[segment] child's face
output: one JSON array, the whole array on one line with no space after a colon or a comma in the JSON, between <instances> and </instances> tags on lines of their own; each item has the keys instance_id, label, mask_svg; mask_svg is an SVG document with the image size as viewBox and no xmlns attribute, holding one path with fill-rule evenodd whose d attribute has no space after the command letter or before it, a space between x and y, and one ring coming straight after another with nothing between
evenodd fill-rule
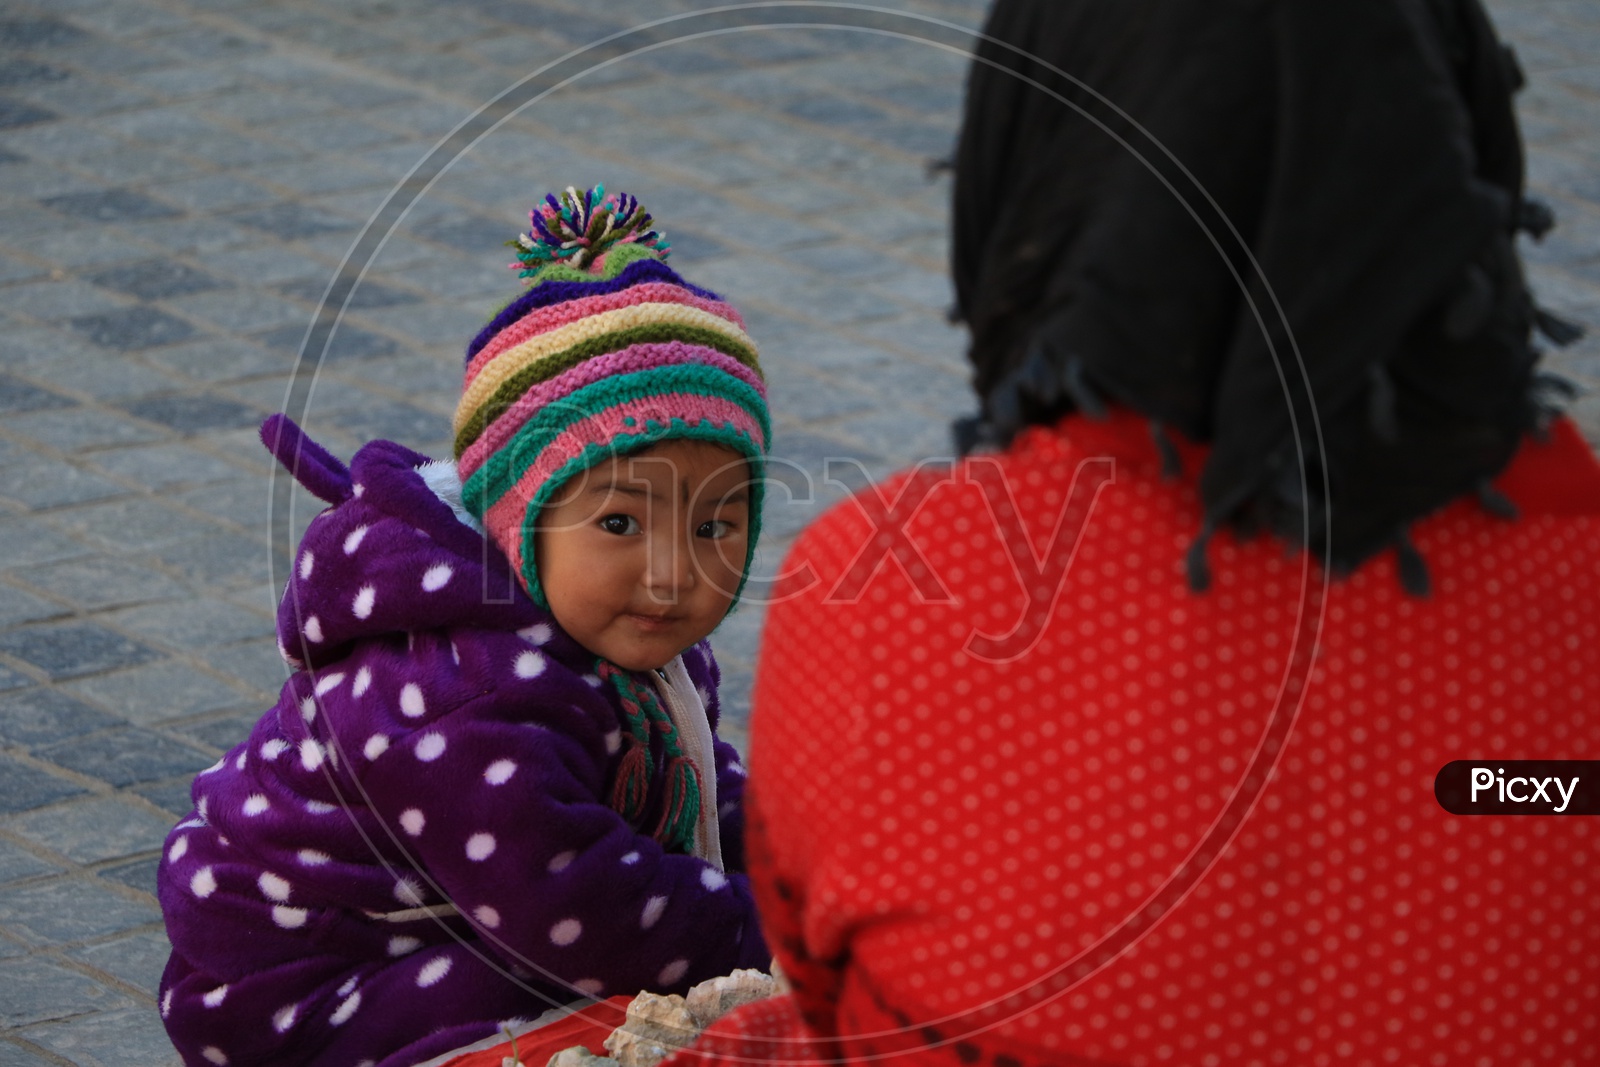
<instances>
[{"instance_id":1,"label":"child's face","mask_svg":"<svg viewBox=\"0 0 1600 1067\"><path fill-rule=\"evenodd\" d=\"M536 566L552 612L563 628L589 650L627 670L656 669L711 633L725 615L743 576L749 532L749 466L738 453L710 443L681 440L662 443L642 453L610 459L573 478L541 513L536 539Z\"/></svg>"}]
</instances>

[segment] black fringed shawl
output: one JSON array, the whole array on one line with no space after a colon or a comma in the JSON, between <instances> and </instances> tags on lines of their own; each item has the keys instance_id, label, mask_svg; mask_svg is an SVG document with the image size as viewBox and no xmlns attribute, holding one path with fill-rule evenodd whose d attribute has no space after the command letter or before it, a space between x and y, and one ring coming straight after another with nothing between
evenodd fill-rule
<instances>
[{"instance_id":1,"label":"black fringed shawl","mask_svg":"<svg viewBox=\"0 0 1600 1067\"><path fill-rule=\"evenodd\" d=\"M959 313L969 325L983 432L1005 441L1019 426L1119 402L1212 447L1200 480L1206 523L1191 559L1191 582L1205 586L1204 541L1218 524L1272 531L1347 570L1389 544L1399 548L1408 587L1425 592L1427 574L1404 536L1409 522L1488 483L1542 415L1529 330L1536 317L1513 246L1515 230L1549 225L1522 197L1523 156L1510 98L1521 78L1477 0L1206 0L998 0L984 32L1065 71L1067 79L997 43L984 43L973 66L956 166L953 263Z\"/></svg>"}]
</instances>

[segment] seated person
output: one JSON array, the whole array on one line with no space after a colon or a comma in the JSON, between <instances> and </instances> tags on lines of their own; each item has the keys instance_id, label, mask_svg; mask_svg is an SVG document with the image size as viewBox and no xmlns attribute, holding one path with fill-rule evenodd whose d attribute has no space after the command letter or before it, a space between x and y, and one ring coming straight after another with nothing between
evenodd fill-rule
<instances>
[{"instance_id":1,"label":"seated person","mask_svg":"<svg viewBox=\"0 0 1600 1067\"><path fill-rule=\"evenodd\" d=\"M751 732L748 850L764 926L794 993L734 1012L674 1064L887 1059L948 1065L1590 1063L1600 1054L1600 929L1589 870L1600 836L1595 819L1461 817L1435 801L1434 776L1452 760L1600 758L1600 466L1571 423L1546 411L1529 340L1531 308L1511 245L1522 179L1503 56L1474 0L1408 5L1172 4L1154 0L999 0L982 57L1033 74L1065 102L988 65L974 65L955 185L955 272L983 409L974 453L950 468L923 466L834 509L795 546L764 632ZM1127 110L1127 118L1003 44L1046 60Z\"/></svg>"},{"instance_id":2,"label":"seated person","mask_svg":"<svg viewBox=\"0 0 1600 1067\"><path fill-rule=\"evenodd\" d=\"M705 639L734 605L758 538L762 465L771 431L756 351L736 311L666 266L666 246L635 201L596 190L548 198L517 247L529 285L469 346L453 463L437 463L388 441L366 445L348 470L277 415L262 434L282 463L331 507L309 524L279 612L280 647L295 671L250 737L194 782L195 811L169 835L158 880L173 953L160 986L160 1014L188 1066L407 1067L526 1023L554 1005L648 989L667 992L768 959L742 866L742 769L732 747L716 739L718 671Z\"/></svg>"}]
</instances>

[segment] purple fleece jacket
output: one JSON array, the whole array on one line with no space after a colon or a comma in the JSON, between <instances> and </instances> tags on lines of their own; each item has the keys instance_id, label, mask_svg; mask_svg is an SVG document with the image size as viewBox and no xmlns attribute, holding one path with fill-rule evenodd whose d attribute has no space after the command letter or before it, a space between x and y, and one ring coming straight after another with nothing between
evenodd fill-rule
<instances>
[{"instance_id":1,"label":"purple fleece jacket","mask_svg":"<svg viewBox=\"0 0 1600 1067\"><path fill-rule=\"evenodd\" d=\"M592 674L594 659L525 596L498 551L456 516L416 472L428 459L390 442L373 442L356 455L349 472L306 441L328 463L299 477L335 505L313 520L298 551L278 622L280 643L297 669L249 738L193 783L194 813L169 834L160 868L160 897L174 951L161 983L161 1015L186 1065L402 1066L425 1060L578 997L674 991L734 969L769 964L742 866L742 768L731 745L715 742L724 873L694 856L666 852L650 835L661 803L658 773L640 831L607 805L624 719L615 693ZM682 654L715 729L717 669L704 643Z\"/></svg>"}]
</instances>

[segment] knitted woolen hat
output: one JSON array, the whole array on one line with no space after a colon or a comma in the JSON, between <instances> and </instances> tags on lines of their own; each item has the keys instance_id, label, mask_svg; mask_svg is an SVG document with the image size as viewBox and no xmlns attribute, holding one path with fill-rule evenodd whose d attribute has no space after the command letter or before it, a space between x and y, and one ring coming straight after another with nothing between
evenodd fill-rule
<instances>
[{"instance_id":1,"label":"knitted woolen hat","mask_svg":"<svg viewBox=\"0 0 1600 1067\"><path fill-rule=\"evenodd\" d=\"M454 419L454 446L466 509L482 522L487 535L508 557L534 602L547 606L535 566L534 537L539 512L566 481L600 462L668 440L699 440L723 446L744 457L751 466L749 552L753 554L760 528L763 462L771 437L765 386L754 345L739 314L716 294L687 283L665 263L670 246L634 197L597 188L549 196L531 212L532 230L512 241L528 291L501 310L467 348L464 391Z\"/></svg>"}]
</instances>

